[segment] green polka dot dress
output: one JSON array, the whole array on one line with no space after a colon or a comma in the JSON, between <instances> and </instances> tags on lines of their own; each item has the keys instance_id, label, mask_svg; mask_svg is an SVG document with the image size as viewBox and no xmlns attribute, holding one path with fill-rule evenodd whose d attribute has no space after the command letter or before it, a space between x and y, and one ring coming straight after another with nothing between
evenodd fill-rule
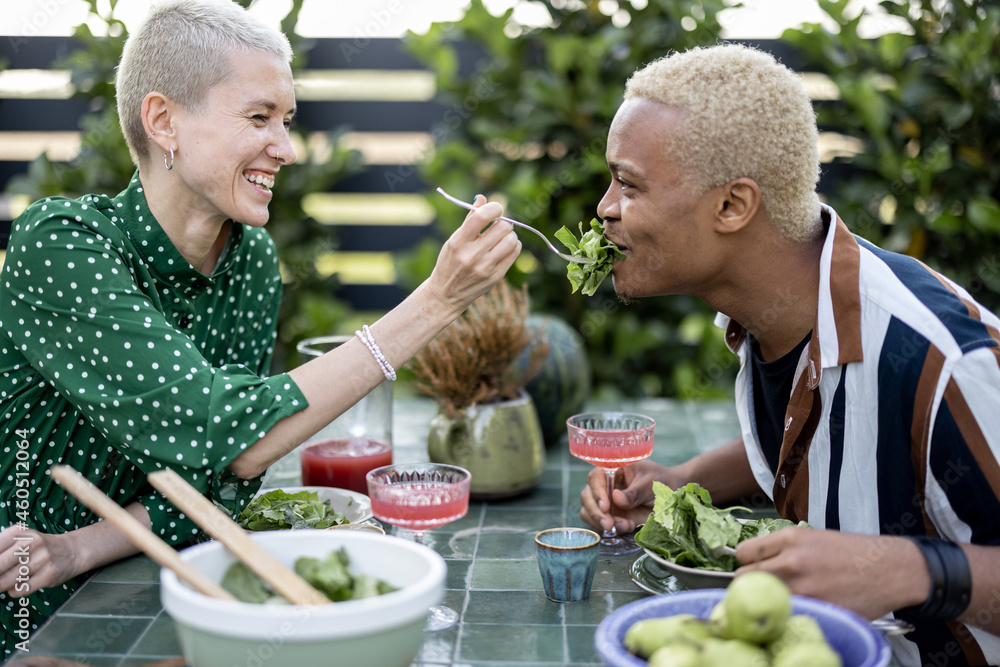
<instances>
[{"instance_id":1,"label":"green polka dot dress","mask_svg":"<svg viewBox=\"0 0 1000 667\"><path fill-rule=\"evenodd\" d=\"M128 188L114 198L96 194L75 199L51 198L34 203L14 223L0 284L0 528L20 522L43 532L62 533L93 523L97 518L52 480L47 469L58 462L72 466L122 506L138 499L148 510L154 532L173 545L183 543L198 533L196 526L147 484L146 474L168 466L230 512L238 512L260 485L260 480L244 481L228 471L226 464L264 435L277 421L307 407L306 399L288 375L265 377L272 353L281 294L281 281L275 245L263 230L234 224L218 266L211 276L201 274L184 259L149 212L137 171ZM81 581L29 595L30 627L37 628ZM0 619L6 632L5 656L14 648L20 600L0 593Z\"/></svg>"}]
</instances>

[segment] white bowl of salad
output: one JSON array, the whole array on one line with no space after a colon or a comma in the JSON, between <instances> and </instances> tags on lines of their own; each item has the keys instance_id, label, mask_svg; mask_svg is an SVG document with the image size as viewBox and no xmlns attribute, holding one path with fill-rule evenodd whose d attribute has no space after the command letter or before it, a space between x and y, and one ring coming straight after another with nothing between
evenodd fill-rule
<instances>
[{"instance_id":1,"label":"white bowl of salad","mask_svg":"<svg viewBox=\"0 0 1000 667\"><path fill-rule=\"evenodd\" d=\"M202 595L180 581L171 570L161 569L161 596L165 610L175 622L184 657L190 667L225 667L255 661L274 667L336 664L357 667L404 667L411 664L421 645L429 608L442 600L446 573L445 560L430 548L399 538L357 531L307 530L256 532L250 536L286 566L316 575L310 582L335 602L323 605L295 606L278 599L251 573L219 542L204 543L181 551L181 558L241 599L254 601L229 601ZM341 564L348 575L336 573ZM314 575L302 574L308 581Z\"/></svg>"}]
</instances>

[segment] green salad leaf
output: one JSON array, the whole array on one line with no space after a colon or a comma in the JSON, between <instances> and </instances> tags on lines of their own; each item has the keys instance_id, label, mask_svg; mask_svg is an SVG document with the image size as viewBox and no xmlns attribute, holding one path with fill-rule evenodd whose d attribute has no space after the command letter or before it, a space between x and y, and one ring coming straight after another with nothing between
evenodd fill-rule
<instances>
[{"instance_id":1,"label":"green salad leaf","mask_svg":"<svg viewBox=\"0 0 1000 667\"><path fill-rule=\"evenodd\" d=\"M220 584L222 588L229 592L240 601L261 604L267 602L277 594L266 585L262 579L241 561L237 561L228 568Z\"/></svg>"},{"instance_id":2,"label":"green salad leaf","mask_svg":"<svg viewBox=\"0 0 1000 667\"><path fill-rule=\"evenodd\" d=\"M579 288L584 295L593 295L612 269L614 258L623 259L627 256L610 240L603 236L603 228L597 219L591 219L589 231L584 232L583 222L579 223L580 238L578 239L571 230L564 226L554 234L569 250L571 255L595 260L591 263L587 264L572 262L568 265L567 274L574 294Z\"/></svg>"},{"instance_id":3,"label":"green salad leaf","mask_svg":"<svg viewBox=\"0 0 1000 667\"><path fill-rule=\"evenodd\" d=\"M647 521L635 536L636 543L657 553L678 565L716 571L732 572L740 565L734 556L726 555L715 556L709 551L725 545L735 547L741 541L770 533L796 524L784 519L765 518L754 520L739 520L732 514L733 510L751 511L738 507L722 509L713 506L709 492L694 482L674 490L659 482L653 482L654 506ZM808 525L803 521L798 525Z\"/></svg>"},{"instance_id":4,"label":"green salad leaf","mask_svg":"<svg viewBox=\"0 0 1000 667\"><path fill-rule=\"evenodd\" d=\"M321 529L336 525L349 523L344 514L334 510L328 500L321 500L315 491L302 491L290 493L277 489L260 495L252 500L240 514L238 524L250 531L262 531L286 529Z\"/></svg>"},{"instance_id":5,"label":"green salad leaf","mask_svg":"<svg viewBox=\"0 0 1000 667\"><path fill-rule=\"evenodd\" d=\"M302 557L296 560L293 570L329 599L334 602L371 597L391 592L398 589L372 575L353 575L349 569L349 557L344 548L330 553L325 559ZM238 560L228 568L220 585L239 600L247 603L270 604L288 603L286 599L276 592L254 572Z\"/></svg>"}]
</instances>

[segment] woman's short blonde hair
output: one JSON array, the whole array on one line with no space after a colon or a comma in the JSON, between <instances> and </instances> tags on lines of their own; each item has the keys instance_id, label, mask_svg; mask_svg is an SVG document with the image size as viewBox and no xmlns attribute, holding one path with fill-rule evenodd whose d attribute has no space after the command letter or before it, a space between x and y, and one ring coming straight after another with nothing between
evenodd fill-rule
<instances>
[{"instance_id":1,"label":"woman's short blonde hair","mask_svg":"<svg viewBox=\"0 0 1000 667\"><path fill-rule=\"evenodd\" d=\"M288 40L283 33L262 23L232 0L169 0L157 4L126 42L116 75L116 97L120 123L134 163L138 165L149 157L147 138L140 116L142 100L149 92L156 91L176 102L189 111L198 112L209 90L230 75L230 53L260 51L276 55L291 63L292 51Z\"/></svg>"},{"instance_id":2,"label":"woman's short blonde hair","mask_svg":"<svg viewBox=\"0 0 1000 667\"><path fill-rule=\"evenodd\" d=\"M687 171L686 184L695 194L742 177L752 178L760 187L763 205L775 225L790 239L803 240L813 237L820 228L820 206L816 188L820 170L815 112L798 75L764 52L744 46L728 44L673 54L654 61L633 74L626 83L625 100L634 97L654 101L685 112L684 127L665 149L675 155Z\"/></svg>"}]
</instances>

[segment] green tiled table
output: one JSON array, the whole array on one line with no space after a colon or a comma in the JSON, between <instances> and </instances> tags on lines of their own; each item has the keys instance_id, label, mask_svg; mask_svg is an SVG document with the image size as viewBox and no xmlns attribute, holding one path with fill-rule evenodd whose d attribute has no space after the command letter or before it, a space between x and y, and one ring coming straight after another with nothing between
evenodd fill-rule
<instances>
[{"instance_id":1,"label":"green tiled table","mask_svg":"<svg viewBox=\"0 0 1000 667\"><path fill-rule=\"evenodd\" d=\"M467 517L427 534L426 543L446 558L448 569L446 604L461 612L460 625L440 633L428 633L414 666L444 665L486 667L600 665L592 645L595 626L614 609L648 595L632 581L628 570L638 555L602 557L589 600L564 604L550 602L542 593L532 537L538 530L564 525L579 525L579 493L592 467L570 456L565 438L547 448L547 468L540 485L529 495L502 502L472 502ZM55 656L94 666L138 666L180 656L172 621L160 607L158 566L144 556L136 556L103 569L86 582L29 641L32 656ZM588 407L638 411L657 419L654 460L663 463L680 462L699 452L726 443L739 433L732 403L683 403L661 399ZM437 407L428 400L410 398L397 400L394 409L394 457L397 462L426 460L426 433ZM272 468L265 486L299 484L296 461L292 456Z\"/></svg>"}]
</instances>

